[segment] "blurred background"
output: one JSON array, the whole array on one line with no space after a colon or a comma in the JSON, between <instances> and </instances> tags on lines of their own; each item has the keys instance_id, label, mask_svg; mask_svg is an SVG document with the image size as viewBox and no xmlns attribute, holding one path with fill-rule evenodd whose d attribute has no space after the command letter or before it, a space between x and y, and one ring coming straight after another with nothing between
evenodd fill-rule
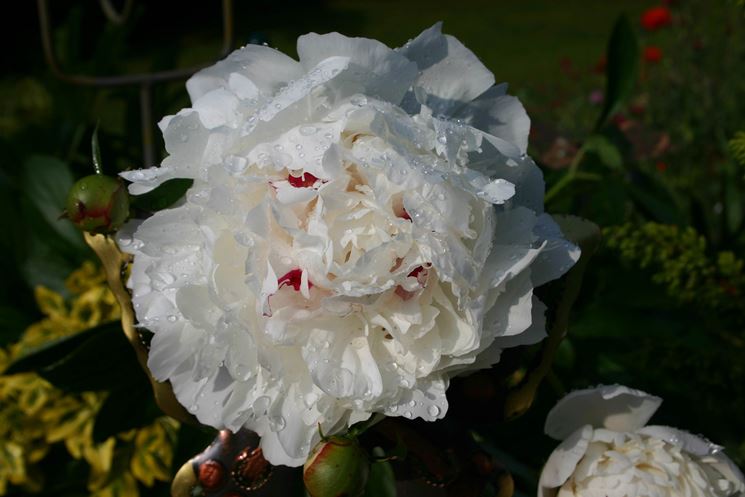
<instances>
[{"instance_id":1,"label":"blurred background","mask_svg":"<svg viewBox=\"0 0 745 497\"><path fill-rule=\"evenodd\" d=\"M555 443L542 434L546 411L567 391L601 383L622 383L663 397L665 402L653 421L700 433L721 444L742 468L745 464L745 231L745 5L737 0L614 0L443 1L313 0L302 2L234 1L232 46L263 42L295 57L296 36L311 31L370 37L398 47L437 21L444 21L443 31L460 39L524 102L532 121L530 153L545 172L548 212L577 214L600 225L604 239L590 266L563 345L531 411L517 420L496 423L463 417L473 438L513 474L518 495L534 495L539 470ZM71 83L55 77L44 57L36 2L17 2L2 15L2 71L0 82L0 275L0 458L0 495L101 496L124 497L166 495L174 471L215 435L160 416L139 373L94 362L102 347L114 354L113 341L79 352L90 329L103 330L118 318L117 306L81 236L68 223L57 221L67 190L76 178L92 173L90 138L97 123L104 167L108 173L154 165L165 155L155 122L189 105L183 78L153 83L145 91L138 84L106 87ZM96 76L124 75L212 64L220 55L224 37L222 2L56 0L49 3L49 41L63 73ZM618 16L625 15L631 30L621 42L622 58L608 62L606 49ZM615 83L629 88L610 110L606 105ZM54 348L44 357L45 346L65 342L67 349ZM520 367L508 379L519 382ZM26 365L7 369L22 358Z\"/></svg>"}]
</instances>

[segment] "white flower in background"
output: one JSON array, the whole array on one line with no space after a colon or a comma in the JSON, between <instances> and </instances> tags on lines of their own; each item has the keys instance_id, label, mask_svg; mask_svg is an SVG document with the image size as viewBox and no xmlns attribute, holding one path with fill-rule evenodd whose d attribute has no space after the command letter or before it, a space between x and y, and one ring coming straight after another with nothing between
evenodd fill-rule
<instances>
[{"instance_id":1,"label":"white flower in background","mask_svg":"<svg viewBox=\"0 0 745 497\"><path fill-rule=\"evenodd\" d=\"M722 448L701 437L674 428L663 426L645 426L663 399L624 386L614 385L576 391L564 397L548 414L545 427L546 434L562 442L549 458L540 477L538 497L729 497L745 495L745 479L740 471L723 452Z\"/></svg>"},{"instance_id":2,"label":"white flower in background","mask_svg":"<svg viewBox=\"0 0 745 497\"><path fill-rule=\"evenodd\" d=\"M120 246L135 255L130 284L139 323L154 332L148 364L157 379L171 381L177 398L204 424L236 430L244 426L261 434L264 454L274 464L301 465L318 437L318 423L329 434L377 413L434 420L444 416L448 406L445 393L450 376L495 364L504 348L540 341L544 336L544 307L533 294L533 288L562 275L577 259L580 251L565 240L552 218L543 212L544 185L540 171L526 154L530 121L522 106L456 38L442 35L438 24L395 51L374 40L332 34L309 34L298 38L299 63L269 47L249 45L192 77L186 84L194 106L160 122L169 155L159 167L124 173L133 194L145 193L170 178L194 178L184 202L120 233Z\"/></svg>"}]
</instances>

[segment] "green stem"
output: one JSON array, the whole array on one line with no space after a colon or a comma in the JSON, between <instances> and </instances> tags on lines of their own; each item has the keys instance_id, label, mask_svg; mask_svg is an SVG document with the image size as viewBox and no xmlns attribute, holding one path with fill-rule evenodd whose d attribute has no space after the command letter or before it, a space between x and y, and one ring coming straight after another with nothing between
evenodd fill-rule
<instances>
[{"instance_id":1,"label":"green stem","mask_svg":"<svg viewBox=\"0 0 745 497\"><path fill-rule=\"evenodd\" d=\"M561 192L566 187L572 183L578 177L578 168L580 163L584 157L586 150L584 144L578 151L571 163L566 174L556 183L548 191L545 196L544 203L547 204Z\"/></svg>"}]
</instances>

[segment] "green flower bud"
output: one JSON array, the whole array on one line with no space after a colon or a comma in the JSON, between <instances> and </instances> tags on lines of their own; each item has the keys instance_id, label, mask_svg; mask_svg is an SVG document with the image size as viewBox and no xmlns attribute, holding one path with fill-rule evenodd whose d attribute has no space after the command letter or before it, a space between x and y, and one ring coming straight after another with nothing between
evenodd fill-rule
<instances>
[{"instance_id":1,"label":"green flower bud","mask_svg":"<svg viewBox=\"0 0 745 497\"><path fill-rule=\"evenodd\" d=\"M368 478L370 462L367 455L358 442L356 437L346 436L332 436L323 439L313 450L305 464L303 477L306 488L311 497L357 497L363 495Z\"/></svg>"},{"instance_id":2,"label":"green flower bud","mask_svg":"<svg viewBox=\"0 0 745 497\"><path fill-rule=\"evenodd\" d=\"M108 176L97 174L84 177L76 182L71 188L68 194L66 204L66 215L79 230L96 233L108 233L116 230L122 225L129 215L129 198L125 186L121 180Z\"/></svg>"}]
</instances>

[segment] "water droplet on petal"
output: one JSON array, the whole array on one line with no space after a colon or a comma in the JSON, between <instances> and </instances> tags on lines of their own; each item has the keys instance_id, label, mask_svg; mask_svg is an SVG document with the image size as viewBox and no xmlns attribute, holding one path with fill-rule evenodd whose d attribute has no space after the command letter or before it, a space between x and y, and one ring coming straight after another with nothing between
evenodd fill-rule
<instances>
[{"instance_id":1,"label":"water droplet on petal","mask_svg":"<svg viewBox=\"0 0 745 497\"><path fill-rule=\"evenodd\" d=\"M270 405L271 399L267 396L260 396L255 400L253 404L253 408L254 412L261 416L265 415Z\"/></svg>"},{"instance_id":2,"label":"water droplet on petal","mask_svg":"<svg viewBox=\"0 0 745 497\"><path fill-rule=\"evenodd\" d=\"M270 429L275 432L282 431L286 425L286 421L284 417L280 416L271 416L269 420Z\"/></svg>"},{"instance_id":3,"label":"water droplet on petal","mask_svg":"<svg viewBox=\"0 0 745 497\"><path fill-rule=\"evenodd\" d=\"M367 98L363 95L354 95L350 100L351 104L359 107L363 106L368 103L367 102Z\"/></svg>"},{"instance_id":4,"label":"water droplet on petal","mask_svg":"<svg viewBox=\"0 0 745 497\"><path fill-rule=\"evenodd\" d=\"M304 136L309 136L314 134L317 132L317 128L314 126L301 126L299 130L300 134Z\"/></svg>"},{"instance_id":5,"label":"water droplet on petal","mask_svg":"<svg viewBox=\"0 0 745 497\"><path fill-rule=\"evenodd\" d=\"M433 417L437 417L440 413L440 409L437 405L432 405L428 407L427 411L429 415Z\"/></svg>"}]
</instances>

